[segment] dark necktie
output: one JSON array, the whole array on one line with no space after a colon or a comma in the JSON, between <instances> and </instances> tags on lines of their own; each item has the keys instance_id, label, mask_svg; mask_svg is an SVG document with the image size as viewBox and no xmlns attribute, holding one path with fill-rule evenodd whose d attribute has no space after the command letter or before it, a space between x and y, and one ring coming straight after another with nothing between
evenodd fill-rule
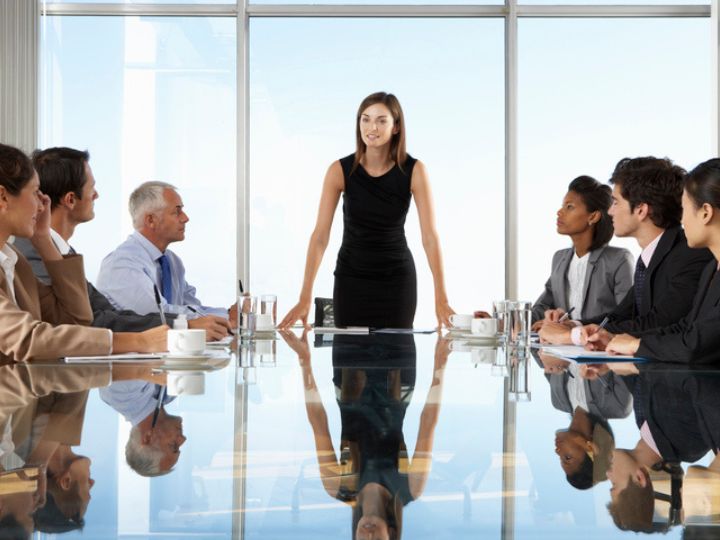
<instances>
[{"instance_id":1,"label":"dark necktie","mask_svg":"<svg viewBox=\"0 0 720 540\"><path fill-rule=\"evenodd\" d=\"M634 292L636 309L636 313L641 313L643 293L646 271L646 267L641 257L639 257L636 266L634 277Z\"/></svg>"},{"instance_id":2,"label":"dark necktie","mask_svg":"<svg viewBox=\"0 0 720 540\"><path fill-rule=\"evenodd\" d=\"M160 263L161 273L161 289L163 297L168 304L172 304L172 275L170 265L167 256L163 255L158 258L158 262Z\"/></svg>"}]
</instances>

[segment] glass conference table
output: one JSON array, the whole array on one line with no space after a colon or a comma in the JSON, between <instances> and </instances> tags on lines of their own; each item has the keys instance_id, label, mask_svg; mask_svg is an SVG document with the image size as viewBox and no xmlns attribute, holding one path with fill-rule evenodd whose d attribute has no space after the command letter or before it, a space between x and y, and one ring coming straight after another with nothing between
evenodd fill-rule
<instances>
[{"instance_id":1,"label":"glass conference table","mask_svg":"<svg viewBox=\"0 0 720 540\"><path fill-rule=\"evenodd\" d=\"M720 432L720 373L662 365L640 365L640 375L587 374L572 366L535 355L522 359L483 343L442 339L436 335L313 335L248 343L228 353L228 360L202 364L183 394L165 404L167 414L182 418L181 453L171 471L159 477L143 477L131 470L124 457L131 425L99 396L99 388L110 382L108 365L45 365L0 367L0 419L16 448L2 456L5 470L35 466L44 456L32 450L62 438L75 456L90 457L91 499L81 502L73 520L64 519L67 508L56 505L61 515L39 518L37 527L65 538L150 538L327 539L363 538L383 525L407 539L453 539L622 538L632 534L617 527L608 509L612 487L606 476L615 449L633 449L641 438L638 423L647 420L663 435L662 448L692 446L693 466L674 457L664 470L651 471L651 513L640 526L671 538L719 538L720 497L711 448ZM166 381L170 373L174 392L186 366L169 363L164 367L115 366L115 384L152 384ZM0 518L7 516L8 500L24 489L1 488L9 473L0 477ZM28 506L39 506L37 492L14 509L22 525ZM63 498L61 479L49 478L47 492ZM82 497L82 473L79 488L69 487L64 493ZM621 527L639 527L622 518Z\"/></svg>"}]
</instances>

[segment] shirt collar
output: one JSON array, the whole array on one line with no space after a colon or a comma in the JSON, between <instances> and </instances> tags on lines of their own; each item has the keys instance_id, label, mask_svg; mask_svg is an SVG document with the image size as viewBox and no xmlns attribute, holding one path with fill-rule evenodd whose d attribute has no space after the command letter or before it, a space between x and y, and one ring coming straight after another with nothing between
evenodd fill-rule
<instances>
[{"instance_id":1,"label":"shirt collar","mask_svg":"<svg viewBox=\"0 0 720 540\"><path fill-rule=\"evenodd\" d=\"M59 233L54 230L55 229L50 228L50 235L53 242L57 248L59 252L63 255L67 255L71 252L71 248L67 242L61 237Z\"/></svg>"},{"instance_id":2,"label":"shirt collar","mask_svg":"<svg viewBox=\"0 0 720 540\"><path fill-rule=\"evenodd\" d=\"M651 242L644 248L641 254L641 257L646 268L649 267L652 257L658 245L660 240L664 233L664 230Z\"/></svg>"},{"instance_id":3,"label":"shirt collar","mask_svg":"<svg viewBox=\"0 0 720 540\"><path fill-rule=\"evenodd\" d=\"M14 268L18 260L18 256L16 252L6 243L0 250L0 264L4 269L10 268Z\"/></svg>"},{"instance_id":4,"label":"shirt collar","mask_svg":"<svg viewBox=\"0 0 720 540\"><path fill-rule=\"evenodd\" d=\"M164 254L140 232L136 230L132 233L131 237L133 237L149 255L153 261L155 261Z\"/></svg>"}]
</instances>

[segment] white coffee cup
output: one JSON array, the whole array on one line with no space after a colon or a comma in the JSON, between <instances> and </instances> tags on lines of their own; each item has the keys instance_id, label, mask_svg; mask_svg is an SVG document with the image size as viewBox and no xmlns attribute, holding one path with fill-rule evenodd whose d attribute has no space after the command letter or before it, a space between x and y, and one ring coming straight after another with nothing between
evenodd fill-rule
<instances>
[{"instance_id":1,"label":"white coffee cup","mask_svg":"<svg viewBox=\"0 0 720 540\"><path fill-rule=\"evenodd\" d=\"M461 329L470 329L472 320L473 320L473 315L469 314L456 314L458 313L450 315L449 319L454 328Z\"/></svg>"},{"instance_id":2,"label":"white coffee cup","mask_svg":"<svg viewBox=\"0 0 720 540\"><path fill-rule=\"evenodd\" d=\"M489 318L476 318L471 321L471 330L472 334L485 337L494 337L497 332L497 320Z\"/></svg>"},{"instance_id":3,"label":"white coffee cup","mask_svg":"<svg viewBox=\"0 0 720 540\"><path fill-rule=\"evenodd\" d=\"M450 350L456 352L467 352L471 350L470 346L469 346L467 341L461 340L451 340L449 346Z\"/></svg>"},{"instance_id":4,"label":"white coffee cup","mask_svg":"<svg viewBox=\"0 0 720 540\"><path fill-rule=\"evenodd\" d=\"M269 331L274 330L273 322L271 313L263 313L256 316L256 323L255 330L261 332L265 332Z\"/></svg>"},{"instance_id":5,"label":"white coffee cup","mask_svg":"<svg viewBox=\"0 0 720 540\"><path fill-rule=\"evenodd\" d=\"M205 373L194 371L178 371L167 373L167 393L172 396L189 395L200 395L204 394L205 388Z\"/></svg>"},{"instance_id":6,"label":"white coffee cup","mask_svg":"<svg viewBox=\"0 0 720 540\"><path fill-rule=\"evenodd\" d=\"M473 364L494 364L497 353L497 349L493 348L487 348L473 347L471 351L471 360Z\"/></svg>"},{"instance_id":7,"label":"white coffee cup","mask_svg":"<svg viewBox=\"0 0 720 540\"><path fill-rule=\"evenodd\" d=\"M167 335L167 343L168 351L172 354L200 354L204 352L206 343L206 333L204 329L179 329L181 330L170 329Z\"/></svg>"}]
</instances>

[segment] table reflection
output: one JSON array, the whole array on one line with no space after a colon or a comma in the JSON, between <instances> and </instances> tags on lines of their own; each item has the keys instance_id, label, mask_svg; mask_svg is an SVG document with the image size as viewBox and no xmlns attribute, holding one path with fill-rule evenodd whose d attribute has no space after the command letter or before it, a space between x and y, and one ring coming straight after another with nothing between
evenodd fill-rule
<instances>
[{"instance_id":1,"label":"table reflection","mask_svg":"<svg viewBox=\"0 0 720 540\"><path fill-rule=\"evenodd\" d=\"M341 425L339 453L335 450L325 411L314 376L306 333L300 340L288 332L282 335L298 355L303 376L306 413L314 437L322 482L327 494L352 506L352 538L400 538L403 524L403 508L422 494L431 469L433 440L440 410L444 372L449 353L449 341L437 339L431 385L422 411L415 449L411 457L406 446L403 431L405 414L415 388L417 361L415 341L412 335L335 336L332 345L332 364L336 403L340 411Z\"/></svg>"},{"instance_id":2,"label":"table reflection","mask_svg":"<svg viewBox=\"0 0 720 540\"><path fill-rule=\"evenodd\" d=\"M485 538L493 540L551 538L622 538L626 530L666 534L665 538L714 537L720 522L720 371L668 364L582 365L535 352L532 356L494 344L474 344L436 335L334 335L331 340L314 340L309 333L288 333L240 344L231 361L209 366L165 363L100 365L9 365L0 368L0 537L27 538L34 532L62 533L65 538L178 537L188 534L203 538ZM126 448L138 443L140 466Z\"/></svg>"}]
</instances>

